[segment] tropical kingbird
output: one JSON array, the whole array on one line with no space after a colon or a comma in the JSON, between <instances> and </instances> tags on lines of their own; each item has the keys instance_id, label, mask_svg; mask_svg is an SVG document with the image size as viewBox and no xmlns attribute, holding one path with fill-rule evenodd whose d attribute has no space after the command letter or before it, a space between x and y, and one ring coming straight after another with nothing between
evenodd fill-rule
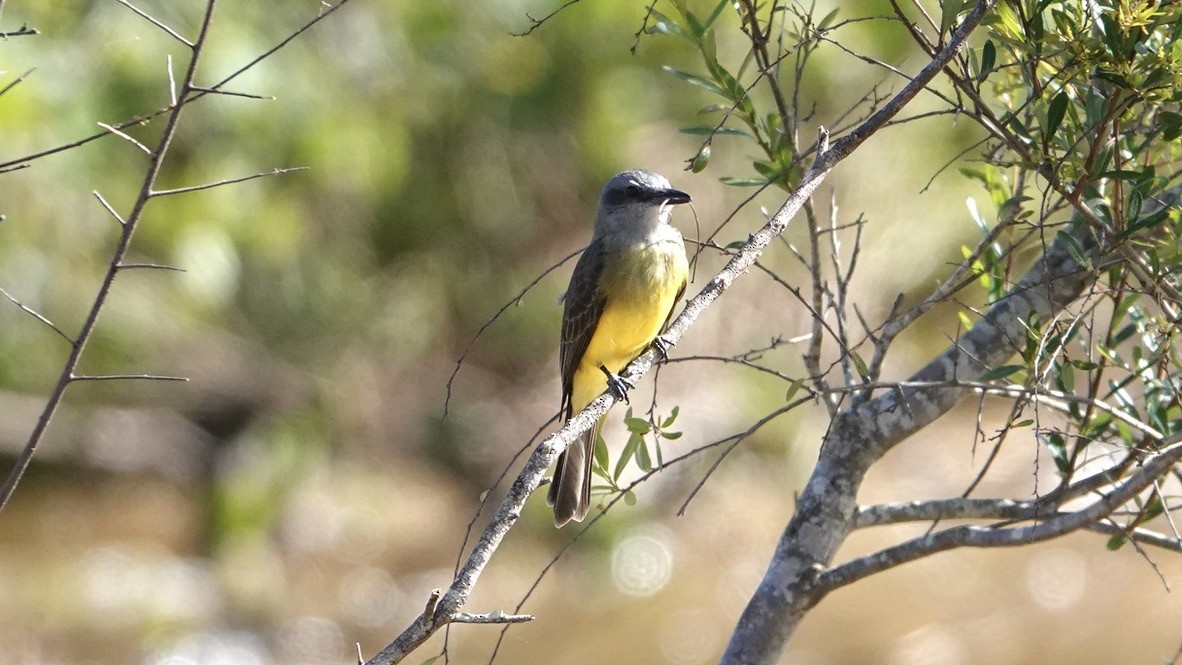
<instances>
[{"instance_id":1,"label":"tropical kingbird","mask_svg":"<svg viewBox=\"0 0 1182 665\"><path fill-rule=\"evenodd\" d=\"M565 297L560 354L563 417L567 420L604 392L626 365L651 345L667 324L687 284L688 264L681 233L668 223L672 205L690 202L690 195L672 188L668 180L655 172L637 169L622 172L610 179L601 194L592 239L576 265ZM568 446L559 457L547 500L553 507L555 525L560 527L572 519L582 521L590 505L591 466L595 442L602 426L602 420Z\"/></svg>"}]
</instances>

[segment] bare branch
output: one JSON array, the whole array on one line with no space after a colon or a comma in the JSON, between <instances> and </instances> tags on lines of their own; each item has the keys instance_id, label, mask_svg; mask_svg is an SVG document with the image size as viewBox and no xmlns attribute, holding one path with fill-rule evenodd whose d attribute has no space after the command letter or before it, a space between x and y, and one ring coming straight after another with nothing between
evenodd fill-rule
<instances>
[{"instance_id":1,"label":"bare branch","mask_svg":"<svg viewBox=\"0 0 1182 665\"><path fill-rule=\"evenodd\" d=\"M187 272L185 269L173 266L151 263L120 263L118 267L122 270L125 269L145 269L160 270L178 272Z\"/></svg>"},{"instance_id":2,"label":"bare branch","mask_svg":"<svg viewBox=\"0 0 1182 665\"><path fill-rule=\"evenodd\" d=\"M530 28L518 33L509 33L513 36L523 37L530 34L540 27L546 22L569 7L581 1L582 0L569 0L559 7L545 16L539 19L527 13L526 16L531 23Z\"/></svg>"},{"instance_id":3,"label":"bare branch","mask_svg":"<svg viewBox=\"0 0 1182 665\"><path fill-rule=\"evenodd\" d=\"M1006 528L971 526L955 527L917 538L835 567L820 574L811 586L812 603L816 602L828 592L878 572L939 552L960 547L1010 547L1044 541L1096 524L1147 487L1182 459L1182 435L1175 435L1165 447L1134 474L1108 494L1086 507L1076 511L1058 514L1051 518L1031 525Z\"/></svg>"},{"instance_id":4,"label":"bare branch","mask_svg":"<svg viewBox=\"0 0 1182 665\"><path fill-rule=\"evenodd\" d=\"M535 618L534 615L524 614L519 615L515 614L511 615L496 610L495 612L483 614L458 613L450 620L453 623L492 624L503 624L522 623L531 621Z\"/></svg>"},{"instance_id":5,"label":"bare branch","mask_svg":"<svg viewBox=\"0 0 1182 665\"><path fill-rule=\"evenodd\" d=\"M69 377L69 382L98 381L141 380L175 382L187 382L190 380L186 377L163 375L141 374L115 374L111 375L73 375Z\"/></svg>"},{"instance_id":6,"label":"bare branch","mask_svg":"<svg viewBox=\"0 0 1182 665\"><path fill-rule=\"evenodd\" d=\"M150 156L154 153L149 148L133 137L124 132L121 128L101 122L97 122L96 124L105 129L110 133L126 140L134 145L146 154Z\"/></svg>"},{"instance_id":7,"label":"bare branch","mask_svg":"<svg viewBox=\"0 0 1182 665\"><path fill-rule=\"evenodd\" d=\"M27 23L21 25L21 27L14 31L6 32L0 32L0 39L6 39L10 37L29 36L40 34L36 28L29 27Z\"/></svg>"},{"instance_id":8,"label":"bare branch","mask_svg":"<svg viewBox=\"0 0 1182 665\"><path fill-rule=\"evenodd\" d=\"M275 100L275 96L269 96L211 88L207 88L199 86L192 86L193 90L209 94L221 95L239 97L261 100Z\"/></svg>"},{"instance_id":9,"label":"bare branch","mask_svg":"<svg viewBox=\"0 0 1182 665\"><path fill-rule=\"evenodd\" d=\"M118 213L105 199L97 190L93 190L92 193L106 210L116 219L121 226L125 226L126 222Z\"/></svg>"},{"instance_id":10,"label":"bare branch","mask_svg":"<svg viewBox=\"0 0 1182 665\"><path fill-rule=\"evenodd\" d=\"M71 345L74 345L75 340L65 333L55 324L46 317L30 307L24 304L11 295L4 289L0 287L0 293L7 299L23 311L29 314L50 328Z\"/></svg>"},{"instance_id":11,"label":"bare branch","mask_svg":"<svg viewBox=\"0 0 1182 665\"><path fill-rule=\"evenodd\" d=\"M160 21L133 5L127 0L116 0L121 4L149 22L162 30L191 49L194 48L194 44L167 25Z\"/></svg>"},{"instance_id":12,"label":"bare branch","mask_svg":"<svg viewBox=\"0 0 1182 665\"><path fill-rule=\"evenodd\" d=\"M161 197L206 190L232 184L244 182L260 178L289 173L309 170L309 167L291 167L287 168L275 168L271 170L246 176L228 179L206 184L165 190L154 190L149 194L153 197Z\"/></svg>"},{"instance_id":13,"label":"bare branch","mask_svg":"<svg viewBox=\"0 0 1182 665\"><path fill-rule=\"evenodd\" d=\"M0 88L0 96L2 96L14 87L26 79L37 68L30 68L22 74L2 88Z\"/></svg>"}]
</instances>

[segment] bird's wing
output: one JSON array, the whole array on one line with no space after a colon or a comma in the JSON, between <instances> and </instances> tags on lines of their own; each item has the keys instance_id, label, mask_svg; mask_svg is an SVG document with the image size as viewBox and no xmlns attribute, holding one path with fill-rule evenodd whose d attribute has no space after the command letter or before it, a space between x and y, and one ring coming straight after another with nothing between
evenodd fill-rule
<instances>
[{"instance_id":1,"label":"bird's wing","mask_svg":"<svg viewBox=\"0 0 1182 665\"><path fill-rule=\"evenodd\" d=\"M574 374L589 345L606 304L606 297L598 286L604 267L604 251L602 243L597 240L587 247L577 263L566 294L561 334L560 355L564 417L568 418L572 415L571 402Z\"/></svg>"}]
</instances>

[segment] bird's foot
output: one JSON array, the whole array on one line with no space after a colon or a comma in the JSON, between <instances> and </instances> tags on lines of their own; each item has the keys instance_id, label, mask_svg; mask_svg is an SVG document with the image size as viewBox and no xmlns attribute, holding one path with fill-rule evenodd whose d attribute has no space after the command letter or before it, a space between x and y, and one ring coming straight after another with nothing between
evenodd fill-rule
<instances>
[{"instance_id":1,"label":"bird's foot","mask_svg":"<svg viewBox=\"0 0 1182 665\"><path fill-rule=\"evenodd\" d=\"M652 345L658 353L661 364L669 362L669 352L675 344L663 335L659 335L653 339Z\"/></svg>"},{"instance_id":2,"label":"bird's foot","mask_svg":"<svg viewBox=\"0 0 1182 665\"><path fill-rule=\"evenodd\" d=\"M635 387L635 383L611 372L605 367L601 365L599 368L606 376L608 388L617 400L621 400L630 405L628 392Z\"/></svg>"}]
</instances>

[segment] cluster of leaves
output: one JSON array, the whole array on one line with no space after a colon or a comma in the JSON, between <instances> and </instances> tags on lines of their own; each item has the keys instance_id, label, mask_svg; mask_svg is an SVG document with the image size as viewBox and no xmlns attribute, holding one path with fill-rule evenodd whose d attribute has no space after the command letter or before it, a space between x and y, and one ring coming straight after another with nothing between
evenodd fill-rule
<instances>
[{"instance_id":1,"label":"cluster of leaves","mask_svg":"<svg viewBox=\"0 0 1182 665\"><path fill-rule=\"evenodd\" d=\"M674 407L669 416L662 418L655 414L650 420L634 416L631 407L627 410L624 421L630 436L614 466L610 464L609 451L602 437L597 437L594 453L593 472L607 483L591 487L593 491L613 494L624 493L624 500L627 505L634 505L637 497L631 490L621 486L620 478L631 461L635 460L638 467L646 473L664 466L664 459L661 442L679 439L683 432L670 430L679 415L679 407Z\"/></svg>"},{"instance_id":2,"label":"cluster of leaves","mask_svg":"<svg viewBox=\"0 0 1182 665\"><path fill-rule=\"evenodd\" d=\"M803 173L802 156L795 138L797 114L791 111L780 84L771 87L775 102L769 105L756 98L756 87L790 52L796 69L802 69L818 43L814 37L829 28L837 17L836 9L814 25L811 11L781 7L772 15L780 21L760 21L756 4L748 1L720 0L702 18L683 0L673 0L674 17L653 8L654 23L648 30L652 34L672 35L684 41L700 54L704 73L696 74L669 67L663 68L670 74L723 100L703 107L698 114L703 116L722 115L714 124L684 127L681 132L705 137L697 152L688 161L690 170L697 173L706 169L710 162L713 140L719 136L744 137L758 146L761 156L751 162L758 175L753 177L722 177L720 181L733 186L763 187L771 183L789 192ZM720 60L715 25L728 9L736 14L750 45L737 65L729 68ZM776 41L778 55L771 55L765 46Z\"/></svg>"},{"instance_id":3,"label":"cluster of leaves","mask_svg":"<svg viewBox=\"0 0 1182 665\"><path fill-rule=\"evenodd\" d=\"M1110 3L1069 3L1046 0L1003 1L986 21L988 40L961 61L958 91L970 97L973 114L991 133L985 168L962 171L985 186L998 210L998 225L1009 225L1006 247L994 239L979 251L963 248L990 301L1008 290L1011 259L1026 242L1041 250L1057 240L1078 265L1101 276L1099 293L1071 317L1049 322L1030 321L1020 363L992 369L982 379L1023 384L1027 390L1069 396L1063 405L1066 426L1040 427L1038 432L1066 483L1090 457L1114 449L1130 449L1182 430L1182 360L1177 345L1179 246L1182 218L1171 194L1177 189L1182 128L1182 9L1175 4L1120 0ZM1157 493L1139 503L1133 526L1162 511L1164 498ZM1041 191L1038 215L1014 210L1033 199L1026 194L1033 181ZM975 214L983 232L989 237L989 227ZM1115 548L1125 541L1119 536L1109 543Z\"/></svg>"}]
</instances>

